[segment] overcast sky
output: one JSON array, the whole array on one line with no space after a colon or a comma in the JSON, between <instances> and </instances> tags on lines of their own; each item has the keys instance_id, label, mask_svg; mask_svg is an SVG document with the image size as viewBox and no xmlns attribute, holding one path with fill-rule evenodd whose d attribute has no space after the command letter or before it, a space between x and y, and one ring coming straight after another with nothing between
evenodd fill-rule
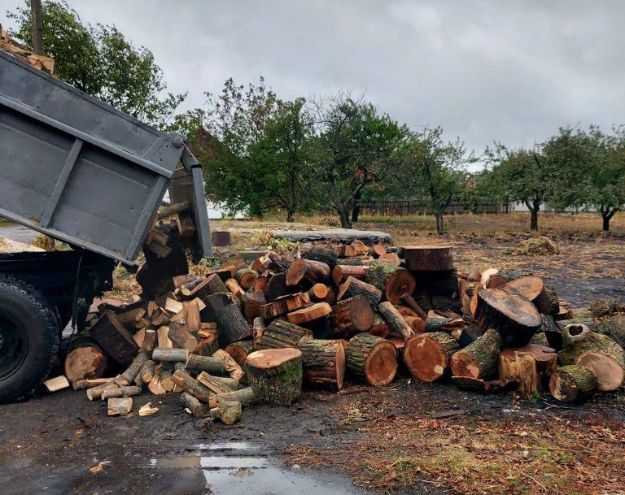
<instances>
[{"instance_id":1,"label":"overcast sky","mask_svg":"<svg viewBox=\"0 0 625 495\"><path fill-rule=\"evenodd\" d=\"M393 117L414 127L442 125L450 139L458 136L479 153L496 139L511 146L530 145L556 132L559 126L595 123L607 128L625 122L625 1L416 0L251 0L247 1L153 0L69 0L69 4L89 23L115 24L133 42L151 49L163 69L170 91L189 93L184 109L202 105L205 91L218 92L229 75L239 82L256 81L261 74L281 98L322 96L345 90L361 93ZM0 23L11 26L4 13L22 4L22 0L1 0Z\"/></svg>"}]
</instances>

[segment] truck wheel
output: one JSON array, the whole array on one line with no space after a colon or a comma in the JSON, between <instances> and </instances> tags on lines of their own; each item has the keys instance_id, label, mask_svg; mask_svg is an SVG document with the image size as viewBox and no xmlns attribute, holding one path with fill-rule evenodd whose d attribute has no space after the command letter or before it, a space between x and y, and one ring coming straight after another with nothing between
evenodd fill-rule
<instances>
[{"instance_id":1,"label":"truck wheel","mask_svg":"<svg viewBox=\"0 0 625 495\"><path fill-rule=\"evenodd\" d=\"M15 278L0 275L0 402L6 402L28 398L32 395L51 370L58 352L60 336L59 326L55 313L41 293L31 286Z\"/></svg>"}]
</instances>

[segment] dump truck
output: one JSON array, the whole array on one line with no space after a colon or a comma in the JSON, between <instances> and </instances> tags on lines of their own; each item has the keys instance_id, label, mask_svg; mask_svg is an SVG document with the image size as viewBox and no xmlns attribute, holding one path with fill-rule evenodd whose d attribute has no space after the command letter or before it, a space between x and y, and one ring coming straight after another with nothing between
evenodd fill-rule
<instances>
[{"instance_id":1,"label":"dump truck","mask_svg":"<svg viewBox=\"0 0 625 495\"><path fill-rule=\"evenodd\" d=\"M70 246L70 250L43 252L26 252L0 255L0 402L29 397L46 377L57 359L63 330L71 320L73 328L82 329L92 299L111 287L113 269L118 264L133 267L167 193L171 210L184 214L194 227L188 244L195 259L211 256L210 235L201 166L187 147L183 135L161 132L66 84L0 51L0 217L24 225Z\"/></svg>"}]
</instances>

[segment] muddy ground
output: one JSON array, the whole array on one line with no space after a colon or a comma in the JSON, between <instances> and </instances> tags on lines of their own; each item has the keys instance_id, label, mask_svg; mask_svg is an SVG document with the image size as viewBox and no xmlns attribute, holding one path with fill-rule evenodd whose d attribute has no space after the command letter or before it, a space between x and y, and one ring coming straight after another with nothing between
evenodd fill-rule
<instances>
[{"instance_id":1,"label":"muddy ground","mask_svg":"<svg viewBox=\"0 0 625 495\"><path fill-rule=\"evenodd\" d=\"M450 384L417 384L403 376L390 387L375 389L349 384L342 393L308 392L291 408L259 406L245 410L241 424L231 427L194 420L184 413L175 398L160 401L148 396L138 398L135 408L150 401L161 409L154 417L107 418L104 403L90 403L82 393L65 391L18 404L0 406L0 494L34 493L169 493L173 494L246 493L464 493L625 494L625 397L622 391L596 396L584 406L561 405L546 397L522 401L513 394L482 396L460 391ZM557 230L549 234L559 244L561 254L529 257L512 255L513 249L528 234L504 232L454 233L444 240L454 245L459 269L495 267L524 269L544 276L572 306L585 306L595 299L609 296L625 301L624 281L625 252L622 234L607 236ZM362 224L358 226L392 231L396 244L422 242L436 239L413 225ZM125 292L136 289L125 273L117 278ZM251 247L255 241L249 236L235 236L238 247Z\"/></svg>"}]
</instances>

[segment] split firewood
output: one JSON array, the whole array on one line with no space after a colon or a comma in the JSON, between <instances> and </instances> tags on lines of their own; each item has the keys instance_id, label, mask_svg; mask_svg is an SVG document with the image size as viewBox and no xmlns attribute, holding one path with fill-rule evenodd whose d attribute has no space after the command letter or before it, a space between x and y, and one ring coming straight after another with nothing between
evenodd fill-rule
<instances>
[{"instance_id":1,"label":"split firewood","mask_svg":"<svg viewBox=\"0 0 625 495\"><path fill-rule=\"evenodd\" d=\"M251 340L249 340L231 343L224 349L241 367L247 357L254 349L254 342Z\"/></svg>"},{"instance_id":2,"label":"split firewood","mask_svg":"<svg viewBox=\"0 0 625 495\"><path fill-rule=\"evenodd\" d=\"M521 348L507 349L502 350L499 355L499 378L513 380L517 382L516 390L526 398L531 398L543 392L546 388L550 377L556 367L557 359L557 355L553 348L533 344L529 344Z\"/></svg>"},{"instance_id":3,"label":"split firewood","mask_svg":"<svg viewBox=\"0 0 625 495\"><path fill-rule=\"evenodd\" d=\"M590 369L596 377L598 389L602 391L612 391L617 389L622 385L625 378L625 361L623 348L608 336L590 331L585 325L567 325L563 331L564 346L558 354L559 362L563 365L579 365Z\"/></svg>"},{"instance_id":4,"label":"split firewood","mask_svg":"<svg viewBox=\"0 0 625 495\"><path fill-rule=\"evenodd\" d=\"M405 342L403 350L403 360L412 375L416 378L424 382L433 382L445 376L449 368L449 364L451 356L460 349L456 340L451 336L444 332L434 332L412 337Z\"/></svg>"},{"instance_id":5,"label":"split firewood","mask_svg":"<svg viewBox=\"0 0 625 495\"><path fill-rule=\"evenodd\" d=\"M475 318L480 327L484 330L493 328L500 332L504 347L519 347L527 344L533 335L539 331L542 322L540 314L534 305L521 296L510 293L503 289L479 289L478 294L478 304Z\"/></svg>"},{"instance_id":6,"label":"split firewood","mask_svg":"<svg viewBox=\"0 0 625 495\"><path fill-rule=\"evenodd\" d=\"M286 348L288 347L297 348L301 340L305 339L309 340L313 338L313 332L310 330L289 322L281 320L274 320L265 330L258 342L257 349Z\"/></svg>"},{"instance_id":7,"label":"split firewood","mask_svg":"<svg viewBox=\"0 0 625 495\"><path fill-rule=\"evenodd\" d=\"M129 397L140 395L142 391L141 387L135 386L122 386L124 387L108 388L103 390L100 397L102 400L106 400L110 398Z\"/></svg>"},{"instance_id":8,"label":"split firewood","mask_svg":"<svg viewBox=\"0 0 625 495\"><path fill-rule=\"evenodd\" d=\"M338 392L343 386L345 371L345 351L346 341L338 340L324 340L313 339L309 340L302 340L299 344L299 348L302 353L303 379L305 383L316 386L329 386Z\"/></svg>"},{"instance_id":9,"label":"split firewood","mask_svg":"<svg viewBox=\"0 0 625 495\"><path fill-rule=\"evenodd\" d=\"M313 304L310 306L288 313L287 316L288 321L294 324L299 325L321 318L328 315L333 311L331 307L328 303L322 302Z\"/></svg>"},{"instance_id":10,"label":"split firewood","mask_svg":"<svg viewBox=\"0 0 625 495\"><path fill-rule=\"evenodd\" d=\"M179 387L199 400L205 403L209 403L210 393L209 389L190 376L185 370L176 370L172 377L174 383Z\"/></svg>"},{"instance_id":11,"label":"split firewood","mask_svg":"<svg viewBox=\"0 0 625 495\"><path fill-rule=\"evenodd\" d=\"M266 328L264 321L261 317L256 317L253 321L252 327L253 333L253 345L255 349L257 349L260 341L264 332Z\"/></svg>"},{"instance_id":12,"label":"split firewood","mask_svg":"<svg viewBox=\"0 0 625 495\"><path fill-rule=\"evenodd\" d=\"M151 325L155 327L159 327L168 324L170 320L168 314L160 308L154 312L150 320Z\"/></svg>"},{"instance_id":13,"label":"split firewood","mask_svg":"<svg viewBox=\"0 0 625 495\"><path fill-rule=\"evenodd\" d=\"M133 339L139 348L141 348L145 339L145 336L146 328L142 328L138 330L137 330L133 336Z\"/></svg>"},{"instance_id":14,"label":"split firewood","mask_svg":"<svg viewBox=\"0 0 625 495\"><path fill-rule=\"evenodd\" d=\"M229 292L230 292L242 302L244 302L245 295L245 291L239 284L235 278L230 278L225 281L225 285Z\"/></svg>"},{"instance_id":15,"label":"split firewood","mask_svg":"<svg viewBox=\"0 0 625 495\"><path fill-rule=\"evenodd\" d=\"M159 396L164 395L166 392L161 382L162 363L156 366L153 377L148 384L148 389L152 395Z\"/></svg>"},{"instance_id":16,"label":"split firewood","mask_svg":"<svg viewBox=\"0 0 625 495\"><path fill-rule=\"evenodd\" d=\"M252 263L251 267L256 273L261 274L268 270L270 263L271 265L271 260L268 255L263 255L258 258Z\"/></svg>"},{"instance_id":17,"label":"split firewood","mask_svg":"<svg viewBox=\"0 0 625 495\"><path fill-rule=\"evenodd\" d=\"M298 349L287 348L283 349L265 349L253 352L248 357L245 363L245 372L255 396L260 402L281 405L289 405L297 399L301 393L303 371L302 366L302 352Z\"/></svg>"},{"instance_id":18,"label":"split firewood","mask_svg":"<svg viewBox=\"0 0 625 495\"><path fill-rule=\"evenodd\" d=\"M159 408L157 407L153 407L151 403L149 401L148 403L140 407L138 413L140 417L144 417L151 416L159 412Z\"/></svg>"},{"instance_id":19,"label":"split firewood","mask_svg":"<svg viewBox=\"0 0 625 495\"><path fill-rule=\"evenodd\" d=\"M202 403L192 395L186 392L183 392L180 397L182 403L190 412L194 417L199 418L207 417L209 414L209 406Z\"/></svg>"},{"instance_id":20,"label":"split firewood","mask_svg":"<svg viewBox=\"0 0 625 495\"><path fill-rule=\"evenodd\" d=\"M540 277L534 276L525 276L511 281L506 284L505 288L521 295L533 303L541 314L553 314L553 302L550 298L545 288L544 282Z\"/></svg>"},{"instance_id":21,"label":"split firewood","mask_svg":"<svg viewBox=\"0 0 625 495\"><path fill-rule=\"evenodd\" d=\"M64 375L62 375L46 380L43 384L49 392L55 392L70 387L70 384L68 380Z\"/></svg>"},{"instance_id":22,"label":"split firewood","mask_svg":"<svg viewBox=\"0 0 625 495\"><path fill-rule=\"evenodd\" d=\"M254 391L251 387L247 387L232 392L213 395L209 403L209 407L212 408L217 407L220 400L237 401L245 406L253 404L257 401Z\"/></svg>"},{"instance_id":23,"label":"split firewood","mask_svg":"<svg viewBox=\"0 0 625 495\"><path fill-rule=\"evenodd\" d=\"M160 384L163 389L166 393L169 392L175 391L176 387L177 387L176 383L173 378L173 372L169 369L161 369L160 376Z\"/></svg>"},{"instance_id":24,"label":"split firewood","mask_svg":"<svg viewBox=\"0 0 625 495\"><path fill-rule=\"evenodd\" d=\"M346 346L346 367L349 372L357 378L374 386L382 386L391 383L397 372L398 365L397 360L397 353L394 345L387 340L366 333L362 333L353 337Z\"/></svg>"},{"instance_id":25,"label":"split firewood","mask_svg":"<svg viewBox=\"0 0 625 495\"><path fill-rule=\"evenodd\" d=\"M254 291L245 293L242 300L244 308L244 316L247 322L253 322L253 320L261 315L261 307L267 303L264 292L261 290L256 290Z\"/></svg>"},{"instance_id":26,"label":"split firewood","mask_svg":"<svg viewBox=\"0 0 625 495\"><path fill-rule=\"evenodd\" d=\"M144 383L149 383L154 376L156 366L156 362L150 359L145 361L142 366L140 373L141 378Z\"/></svg>"},{"instance_id":27,"label":"split firewood","mask_svg":"<svg viewBox=\"0 0 625 495\"><path fill-rule=\"evenodd\" d=\"M557 369L552 374L549 383L549 387L551 395L558 400L568 402L581 402L587 399L593 395L597 389L598 385L598 380L591 370L581 365L568 365Z\"/></svg>"},{"instance_id":28,"label":"split firewood","mask_svg":"<svg viewBox=\"0 0 625 495\"><path fill-rule=\"evenodd\" d=\"M94 387L88 388L86 393L89 400L92 401L100 398L103 391L109 388L116 388L119 386L112 380L109 382L98 385Z\"/></svg>"},{"instance_id":29,"label":"split firewood","mask_svg":"<svg viewBox=\"0 0 625 495\"><path fill-rule=\"evenodd\" d=\"M374 319L372 325L368 331L369 334L377 336L382 338L386 338L389 334L390 330L387 324L381 316L377 313L374 313Z\"/></svg>"},{"instance_id":30,"label":"split firewood","mask_svg":"<svg viewBox=\"0 0 625 495\"><path fill-rule=\"evenodd\" d=\"M496 376L497 372L498 355L501 345L501 337L496 330L489 329L480 337L464 348L453 354L450 364L452 375L481 379L488 379Z\"/></svg>"},{"instance_id":31,"label":"split firewood","mask_svg":"<svg viewBox=\"0 0 625 495\"><path fill-rule=\"evenodd\" d=\"M245 373L239 364L227 353L224 350L220 349L214 353L212 357L219 360L223 363L225 372L229 374L231 378L241 381Z\"/></svg>"},{"instance_id":32,"label":"split firewood","mask_svg":"<svg viewBox=\"0 0 625 495\"><path fill-rule=\"evenodd\" d=\"M370 305L368 300L363 296L358 295L353 297L339 301L332 309L330 316L330 322L332 327L333 333L336 337L344 337L348 338L357 333L369 331L374 321L374 312Z\"/></svg>"},{"instance_id":33,"label":"split firewood","mask_svg":"<svg viewBox=\"0 0 625 495\"><path fill-rule=\"evenodd\" d=\"M133 399L129 397L127 398L112 398L108 399L107 408L107 416L124 416L128 415L131 411L133 406Z\"/></svg>"},{"instance_id":34,"label":"split firewood","mask_svg":"<svg viewBox=\"0 0 625 495\"><path fill-rule=\"evenodd\" d=\"M189 352L187 349L177 348L155 348L152 354L152 358L154 361L167 362L186 362L189 358Z\"/></svg>"},{"instance_id":35,"label":"split firewood","mask_svg":"<svg viewBox=\"0 0 625 495\"><path fill-rule=\"evenodd\" d=\"M382 261L393 264L398 267L401 265L402 261L400 257L399 257L397 253L386 253L384 254L378 258L378 261Z\"/></svg>"},{"instance_id":36,"label":"split firewood","mask_svg":"<svg viewBox=\"0 0 625 495\"><path fill-rule=\"evenodd\" d=\"M206 299L210 296L215 294L227 292L227 289L222 280L219 273L213 273L200 282L199 284L195 286L188 296L189 299L198 297L206 303ZM230 272L226 270L227 275ZM228 279L233 277L227 277Z\"/></svg>"},{"instance_id":37,"label":"split firewood","mask_svg":"<svg viewBox=\"0 0 625 495\"><path fill-rule=\"evenodd\" d=\"M164 309L170 313L170 314L174 315L183 311L184 308L183 303L172 298L167 298L166 300Z\"/></svg>"},{"instance_id":38,"label":"split firewood","mask_svg":"<svg viewBox=\"0 0 625 495\"><path fill-rule=\"evenodd\" d=\"M64 363L64 374L71 383L81 380L98 378L102 377L106 368L106 357L103 351L91 338L82 336L79 338L73 339L70 343L70 348Z\"/></svg>"},{"instance_id":39,"label":"split firewood","mask_svg":"<svg viewBox=\"0 0 625 495\"><path fill-rule=\"evenodd\" d=\"M202 300L198 298L192 300L183 302L183 309L185 324L184 329L191 333L197 332L201 326L201 321L200 312L205 306Z\"/></svg>"},{"instance_id":40,"label":"split firewood","mask_svg":"<svg viewBox=\"0 0 625 495\"><path fill-rule=\"evenodd\" d=\"M237 271L235 277L240 286L245 290L249 289L254 286L255 283L258 278L258 273L253 270L248 269L244 268Z\"/></svg>"},{"instance_id":41,"label":"split firewood","mask_svg":"<svg viewBox=\"0 0 625 495\"><path fill-rule=\"evenodd\" d=\"M293 261L290 265L286 275L286 286L298 286L302 281L306 280L313 283L325 281L330 279L331 271L329 265L325 263L317 261L300 258Z\"/></svg>"},{"instance_id":42,"label":"split firewood","mask_svg":"<svg viewBox=\"0 0 625 495\"><path fill-rule=\"evenodd\" d=\"M361 256L369 254L369 247L363 242L359 240L355 240L348 244L342 245L339 255L342 257L352 257Z\"/></svg>"},{"instance_id":43,"label":"split firewood","mask_svg":"<svg viewBox=\"0 0 625 495\"><path fill-rule=\"evenodd\" d=\"M261 306L260 311L260 316L265 319L274 318L310 305L310 298L308 293L297 292L299 293L291 294L279 297L273 300L273 302Z\"/></svg>"},{"instance_id":44,"label":"split firewood","mask_svg":"<svg viewBox=\"0 0 625 495\"><path fill-rule=\"evenodd\" d=\"M157 331L157 347L162 349L173 348L173 344L171 340L170 340L168 336L169 332L169 326L160 326Z\"/></svg>"},{"instance_id":45,"label":"split firewood","mask_svg":"<svg viewBox=\"0 0 625 495\"><path fill-rule=\"evenodd\" d=\"M384 319L388 325L391 332L401 335L406 339L411 337L415 334L410 326L390 301L386 301L378 304L378 309Z\"/></svg>"},{"instance_id":46,"label":"split firewood","mask_svg":"<svg viewBox=\"0 0 625 495\"><path fill-rule=\"evenodd\" d=\"M401 268L396 265L382 261L374 263L370 266L365 279L366 282L373 285L383 292L385 299L393 304L400 304L403 296L412 294L416 286L416 282L414 277L408 270Z\"/></svg>"},{"instance_id":47,"label":"split firewood","mask_svg":"<svg viewBox=\"0 0 625 495\"><path fill-rule=\"evenodd\" d=\"M169 339L173 342L173 344L182 349L186 349L189 353L193 353L197 346L197 340L191 333L186 330L180 325L172 322L169 326L169 330L168 335Z\"/></svg>"},{"instance_id":48,"label":"split firewood","mask_svg":"<svg viewBox=\"0 0 625 495\"><path fill-rule=\"evenodd\" d=\"M378 258L386 254L387 254L387 252L385 244L381 243L377 243L373 245L369 248L369 250L370 254L375 257Z\"/></svg>"},{"instance_id":49,"label":"split firewood","mask_svg":"<svg viewBox=\"0 0 625 495\"><path fill-rule=\"evenodd\" d=\"M196 380L205 386L215 394L228 393L238 389L239 387L239 381L231 378L213 376L205 372L201 372L197 377Z\"/></svg>"},{"instance_id":50,"label":"split firewood","mask_svg":"<svg viewBox=\"0 0 625 495\"><path fill-rule=\"evenodd\" d=\"M366 279L369 268L369 266L359 265L336 265L332 271L332 279L337 286L344 282L349 276L362 280Z\"/></svg>"},{"instance_id":51,"label":"split firewood","mask_svg":"<svg viewBox=\"0 0 625 495\"><path fill-rule=\"evenodd\" d=\"M139 349L132 336L113 314L105 311L102 315L90 330L91 335L98 345L110 356L122 366L128 366L133 360Z\"/></svg>"},{"instance_id":52,"label":"split firewood","mask_svg":"<svg viewBox=\"0 0 625 495\"><path fill-rule=\"evenodd\" d=\"M377 287L355 278L351 276L349 276L344 283L340 285L337 297L338 301L358 295L366 296L372 308L377 308L378 305L382 297L382 292Z\"/></svg>"},{"instance_id":53,"label":"split firewood","mask_svg":"<svg viewBox=\"0 0 625 495\"><path fill-rule=\"evenodd\" d=\"M121 376L125 379L128 384L132 383L141 370L143 365L148 360L148 355L143 352L139 352L134 359L128 368L123 372Z\"/></svg>"},{"instance_id":54,"label":"split firewood","mask_svg":"<svg viewBox=\"0 0 625 495\"><path fill-rule=\"evenodd\" d=\"M406 265L409 270L439 271L440 270L453 270L452 246L407 246L401 248Z\"/></svg>"},{"instance_id":55,"label":"split firewood","mask_svg":"<svg viewBox=\"0 0 625 495\"><path fill-rule=\"evenodd\" d=\"M302 258L315 261L321 262L327 264L332 270L337 264L337 254L332 250L323 248L315 247L303 254Z\"/></svg>"},{"instance_id":56,"label":"split firewood","mask_svg":"<svg viewBox=\"0 0 625 495\"><path fill-rule=\"evenodd\" d=\"M213 420L219 420L226 425L232 425L240 421L242 410L241 402L235 401L218 400L218 406L210 410L210 415Z\"/></svg>"},{"instance_id":57,"label":"split firewood","mask_svg":"<svg viewBox=\"0 0 625 495\"><path fill-rule=\"evenodd\" d=\"M307 296L308 294L310 300L318 302L324 302L322 301L328 302L327 300L329 297L331 292L331 288L326 285L322 283L315 283L307 292Z\"/></svg>"},{"instance_id":58,"label":"split firewood","mask_svg":"<svg viewBox=\"0 0 625 495\"><path fill-rule=\"evenodd\" d=\"M204 301L207 307L206 310L210 316L209 321L215 321L219 329L219 344L224 347L230 343L245 339L252 336L251 326L247 322L241 311L234 301L235 298L229 293L219 293L207 297Z\"/></svg>"},{"instance_id":59,"label":"split firewood","mask_svg":"<svg viewBox=\"0 0 625 495\"><path fill-rule=\"evenodd\" d=\"M186 362L186 370L197 372L205 371L211 374L215 374L222 375L226 373L226 368L223 360L214 357L191 354Z\"/></svg>"},{"instance_id":60,"label":"split firewood","mask_svg":"<svg viewBox=\"0 0 625 495\"><path fill-rule=\"evenodd\" d=\"M149 329L145 329L144 337L143 342L141 346L141 352L146 352L144 353L150 354L156 346L157 342L157 334L155 330Z\"/></svg>"}]
</instances>

